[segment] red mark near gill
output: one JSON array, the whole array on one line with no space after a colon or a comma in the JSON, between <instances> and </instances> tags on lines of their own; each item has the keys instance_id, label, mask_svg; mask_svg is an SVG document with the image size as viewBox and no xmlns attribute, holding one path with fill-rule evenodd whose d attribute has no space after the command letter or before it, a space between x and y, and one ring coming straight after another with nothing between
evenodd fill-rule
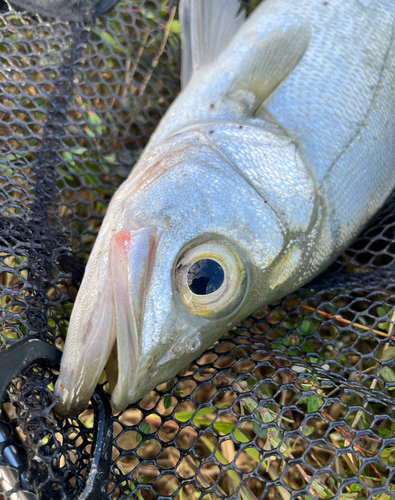
<instances>
[{"instance_id":1,"label":"red mark near gill","mask_svg":"<svg viewBox=\"0 0 395 500\"><path fill-rule=\"evenodd\" d=\"M137 192L152 174L162 166L165 161L166 160L172 156L172 153L169 153L153 165L146 170L144 172L138 180L134 189L135 192ZM162 175L172 166L170 163L170 167L165 168L163 173L158 175Z\"/></svg>"},{"instance_id":2,"label":"red mark near gill","mask_svg":"<svg viewBox=\"0 0 395 500\"><path fill-rule=\"evenodd\" d=\"M153 172L156 168L160 166L161 162L161 160L160 160L157 162L152 166L148 168L145 172L145 176L148 175Z\"/></svg>"},{"instance_id":3,"label":"red mark near gill","mask_svg":"<svg viewBox=\"0 0 395 500\"><path fill-rule=\"evenodd\" d=\"M124 251L127 252L130 246L131 236L131 232L129 231L121 231L113 236L112 238L116 243L117 246Z\"/></svg>"}]
</instances>

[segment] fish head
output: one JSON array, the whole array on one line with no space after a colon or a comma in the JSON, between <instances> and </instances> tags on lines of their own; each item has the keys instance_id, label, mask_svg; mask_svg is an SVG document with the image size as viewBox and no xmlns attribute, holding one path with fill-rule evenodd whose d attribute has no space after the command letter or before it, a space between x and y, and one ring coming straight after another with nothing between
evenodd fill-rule
<instances>
[{"instance_id":1,"label":"fish head","mask_svg":"<svg viewBox=\"0 0 395 500\"><path fill-rule=\"evenodd\" d=\"M284 248L284 233L276 214L254 188L219 155L208 147L188 148L181 154L170 154L147 174L133 176L120 190L108 213L78 297L74 309L56 391L61 400L60 413L69 413L82 405L86 405L116 337L117 343L118 377L112 397L113 406L119 410L138 400L160 383L176 375L223 334L262 304L268 270Z\"/></svg>"}]
</instances>

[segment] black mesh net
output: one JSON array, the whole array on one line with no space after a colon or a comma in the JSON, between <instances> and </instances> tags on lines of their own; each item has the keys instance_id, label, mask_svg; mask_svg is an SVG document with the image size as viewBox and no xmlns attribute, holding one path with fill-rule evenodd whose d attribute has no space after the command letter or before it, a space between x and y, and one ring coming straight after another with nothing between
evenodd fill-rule
<instances>
[{"instance_id":1,"label":"black mesh net","mask_svg":"<svg viewBox=\"0 0 395 500\"><path fill-rule=\"evenodd\" d=\"M226 335L183 373L145 396L142 401L113 416L114 434L108 499L135 499L174 498L181 500L225 498L287 500L294 498L388 499L395 496L395 412L393 396L395 385L394 357L395 289L393 282L395 203L394 197L359 239L314 284L258 311ZM176 0L126 0L90 25L60 22L13 10L6 2L0 2L0 82L0 132L2 151L0 162L0 296L1 316L0 351L26 336L35 336L62 348L72 307L85 265L110 198L130 170L166 109L179 91L180 30ZM90 408L76 418L61 420L53 412L54 400L52 391L57 371L37 364L12 381L4 401L0 429L0 499L69 499L81 496L94 440L94 411ZM243 1L250 13L259 1Z\"/></svg>"}]
</instances>

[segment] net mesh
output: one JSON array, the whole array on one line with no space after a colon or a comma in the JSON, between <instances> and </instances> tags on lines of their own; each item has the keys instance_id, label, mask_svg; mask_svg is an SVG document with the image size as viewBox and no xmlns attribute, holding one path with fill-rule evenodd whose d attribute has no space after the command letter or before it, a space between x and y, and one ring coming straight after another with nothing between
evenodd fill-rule
<instances>
[{"instance_id":1,"label":"net mesh","mask_svg":"<svg viewBox=\"0 0 395 500\"><path fill-rule=\"evenodd\" d=\"M395 215L394 197L359 239L335 262L317 285L293 294L256 312L226 335L181 374L145 396L142 401L113 416L114 436L108 499L133 498L215 499L220 498L287 500L294 498L388 499L395 495L394 345L395 299L393 277ZM88 256L112 194L129 172L163 114L179 91L180 36L176 0L127 0L89 26L53 21L13 10L6 2L0 2L0 140L2 145L0 163L0 301L1 311L0 350L30 334L62 348L72 307ZM0 442L0 498L9 499L19 489L29 489L37 498L72 499L81 492L92 445L93 412L90 408L74 419L60 420L53 412L52 388L57 372L37 365L13 381L3 405L19 440L25 445L27 465L21 483L5 480L1 473L6 453ZM245 0L244 5L250 13L259 1Z\"/></svg>"}]
</instances>

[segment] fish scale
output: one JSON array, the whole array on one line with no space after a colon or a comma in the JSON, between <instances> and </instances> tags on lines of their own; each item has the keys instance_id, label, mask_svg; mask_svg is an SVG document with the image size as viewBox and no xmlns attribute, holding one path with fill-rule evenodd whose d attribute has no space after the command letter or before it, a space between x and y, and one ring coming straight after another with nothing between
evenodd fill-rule
<instances>
[{"instance_id":1,"label":"fish scale","mask_svg":"<svg viewBox=\"0 0 395 500\"><path fill-rule=\"evenodd\" d=\"M273 29L295 23L308 22L314 27L318 35L312 39L308 52L294 72L267 105L268 112L291 134L298 137L302 155L314 170L328 204L329 216L334 223L331 231L336 231L337 251L341 251L360 231L365 224L377 211L391 192L395 183L394 154L395 113L394 107L395 57L394 35L395 9L393 2L383 1L373 3L331 1L327 2L283 2L276 0L265 3L266 11L259 19L259 30ZM380 168L375 162L373 157L380 158ZM367 155L366 142L372 150ZM344 188L350 185L354 186L352 190Z\"/></svg>"},{"instance_id":2,"label":"fish scale","mask_svg":"<svg viewBox=\"0 0 395 500\"><path fill-rule=\"evenodd\" d=\"M394 38L395 4L387 0L372 2L352 0L265 0L245 23L236 15L238 4L235 0L184 0L180 3L183 41L183 89L161 122L131 174L114 197L93 249L71 318L60 375L54 392L62 399L57 408L60 413L69 414L85 407L117 340L118 372L112 399L115 409L122 409L183 369L225 332L255 310L297 289L322 271L346 247L382 205L395 186L394 152L395 51ZM188 268L206 259L214 260L223 268L223 283L211 294L196 296L187 284Z\"/></svg>"}]
</instances>

